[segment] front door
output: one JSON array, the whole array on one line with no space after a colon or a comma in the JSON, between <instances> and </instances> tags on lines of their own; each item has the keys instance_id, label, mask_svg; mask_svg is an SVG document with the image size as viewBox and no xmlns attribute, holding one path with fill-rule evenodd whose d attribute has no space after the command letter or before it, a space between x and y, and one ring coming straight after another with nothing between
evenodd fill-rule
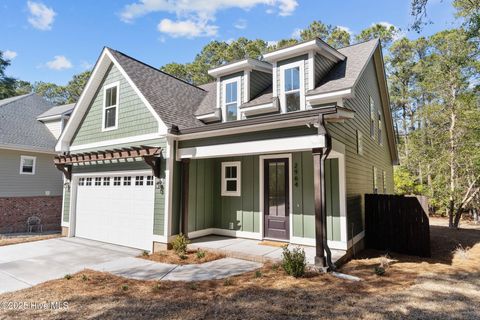
<instances>
[{"instance_id":1,"label":"front door","mask_svg":"<svg viewBox=\"0 0 480 320\"><path fill-rule=\"evenodd\" d=\"M276 159L264 159L264 236L267 238L282 239L289 239L289 160L285 158L280 158Z\"/></svg>"}]
</instances>

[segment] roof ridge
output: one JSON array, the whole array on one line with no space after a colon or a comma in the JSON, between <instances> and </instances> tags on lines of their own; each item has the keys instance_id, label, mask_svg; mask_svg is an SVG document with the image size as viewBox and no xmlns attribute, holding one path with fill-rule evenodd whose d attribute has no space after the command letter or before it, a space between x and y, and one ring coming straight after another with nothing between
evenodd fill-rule
<instances>
[{"instance_id":1,"label":"roof ridge","mask_svg":"<svg viewBox=\"0 0 480 320\"><path fill-rule=\"evenodd\" d=\"M161 70L150 65L133 57L126 54L122 52L109 47L105 47L109 50L111 50L120 54L132 60L149 68L155 70L153 71L159 72L168 76L174 79L184 83L200 90L204 91L206 91L201 88L185 80L179 78Z\"/></svg>"}]
</instances>

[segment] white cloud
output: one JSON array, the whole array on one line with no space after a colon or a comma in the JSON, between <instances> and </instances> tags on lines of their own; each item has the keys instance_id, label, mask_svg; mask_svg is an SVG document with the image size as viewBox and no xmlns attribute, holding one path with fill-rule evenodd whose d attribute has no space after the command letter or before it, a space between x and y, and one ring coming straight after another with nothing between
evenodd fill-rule
<instances>
[{"instance_id":1,"label":"white cloud","mask_svg":"<svg viewBox=\"0 0 480 320\"><path fill-rule=\"evenodd\" d=\"M12 60L13 59L17 56L17 52L9 50L5 50L3 53L3 57L8 60Z\"/></svg>"},{"instance_id":2,"label":"white cloud","mask_svg":"<svg viewBox=\"0 0 480 320\"><path fill-rule=\"evenodd\" d=\"M54 19L56 13L53 9L48 7L42 3L38 2L28 1L27 4L30 15L28 18L28 22L35 28L41 30L51 30Z\"/></svg>"},{"instance_id":3,"label":"white cloud","mask_svg":"<svg viewBox=\"0 0 480 320\"><path fill-rule=\"evenodd\" d=\"M219 11L234 8L248 10L258 5L264 5L277 10L280 16L292 15L298 5L297 0L193 0L189 1L183 0L138 0L138 2L126 5L120 15L121 20L125 22L131 22L135 19L144 15L154 12L162 12L174 14L178 20L163 19L159 25L159 30L176 37L182 36L187 37L211 36L217 34L218 27L212 24L216 17L216 15ZM190 31L189 29L194 26L198 26L202 29L198 31ZM183 29L179 32L171 29L172 26L178 26ZM167 29L169 32L162 31Z\"/></svg>"},{"instance_id":4,"label":"white cloud","mask_svg":"<svg viewBox=\"0 0 480 320\"><path fill-rule=\"evenodd\" d=\"M299 28L298 28L294 29L294 30L291 35L292 38L296 39L300 39L301 35L301 33L303 30Z\"/></svg>"},{"instance_id":5,"label":"white cloud","mask_svg":"<svg viewBox=\"0 0 480 320\"><path fill-rule=\"evenodd\" d=\"M46 66L50 69L59 71L72 68L73 66L71 62L64 56L60 55L56 56L55 56L53 60L46 63Z\"/></svg>"},{"instance_id":6,"label":"white cloud","mask_svg":"<svg viewBox=\"0 0 480 320\"><path fill-rule=\"evenodd\" d=\"M353 35L353 33L351 29L345 26L337 26L339 29L344 31L350 34L351 35Z\"/></svg>"},{"instance_id":7,"label":"white cloud","mask_svg":"<svg viewBox=\"0 0 480 320\"><path fill-rule=\"evenodd\" d=\"M234 25L235 28L240 29L245 29L247 26L247 21L244 19L238 19L236 23Z\"/></svg>"},{"instance_id":8,"label":"white cloud","mask_svg":"<svg viewBox=\"0 0 480 320\"><path fill-rule=\"evenodd\" d=\"M204 36L214 36L217 34L218 28L217 26L207 24L206 22L199 22L191 20L175 21L168 19L162 19L158 25L158 31L168 34L173 37L185 37L190 38Z\"/></svg>"}]
</instances>

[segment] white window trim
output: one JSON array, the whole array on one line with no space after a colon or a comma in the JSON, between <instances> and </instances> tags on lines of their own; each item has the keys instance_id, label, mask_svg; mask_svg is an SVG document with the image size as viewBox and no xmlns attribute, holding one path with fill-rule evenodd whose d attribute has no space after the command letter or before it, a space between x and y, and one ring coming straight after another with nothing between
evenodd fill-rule
<instances>
[{"instance_id":1,"label":"white window trim","mask_svg":"<svg viewBox=\"0 0 480 320\"><path fill-rule=\"evenodd\" d=\"M378 114L377 119L377 135L378 135L377 139L380 146L383 146L383 118L382 114L380 110L378 110L377 113Z\"/></svg>"},{"instance_id":2,"label":"white window trim","mask_svg":"<svg viewBox=\"0 0 480 320\"><path fill-rule=\"evenodd\" d=\"M103 98L102 119L102 132L114 130L118 129L118 124L119 104L120 82L118 81L104 86L103 91ZM106 91L111 88L114 88L112 87L117 87L116 93L117 93L116 99L116 103L115 107L116 109L115 118L115 126L106 128L105 125L105 115L107 107L106 106ZM115 106L110 106L107 108L111 108Z\"/></svg>"},{"instance_id":3,"label":"white window trim","mask_svg":"<svg viewBox=\"0 0 480 320\"><path fill-rule=\"evenodd\" d=\"M20 164L20 168L19 173L25 175L35 175L36 169L36 157L34 156L27 156L21 155ZM25 160L33 160L33 165L32 172L23 172L23 161Z\"/></svg>"},{"instance_id":4,"label":"white window trim","mask_svg":"<svg viewBox=\"0 0 480 320\"><path fill-rule=\"evenodd\" d=\"M374 100L370 94L369 96L369 128L370 132L369 132L371 139L375 140L375 136L376 126L375 124L378 120L376 113L375 101ZM373 125L373 129L372 127Z\"/></svg>"},{"instance_id":5,"label":"white window trim","mask_svg":"<svg viewBox=\"0 0 480 320\"><path fill-rule=\"evenodd\" d=\"M281 112L286 114L287 110L286 106L285 83L285 70L292 68L299 67L300 93L300 111L305 110L305 86L304 59L299 61L294 62L284 65L280 66L280 98Z\"/></svg>"},{"instance_id":6,"label":"white window trim","mask_svg":"<svg viewBox=\"0 0 480 320\"><path fill-rule=\"evenodd\" d=\"M227 122L226 117L227 113L226 112L226 85L235 82L237 83L237 120L241 120L240 114L241 96L241 76L240 76L222 81L222 97L221 101L222 117L222 122Z\"/></svg>"},{"instance_id":7,"label":"white window trim","mask_svg":"<svg viewBox=\"0 0 480 320\"><path fill-rule=\"evenodd\" d=\"M221 167L221 195L224 196L241 196L241 162L239 161L234 161L230 162L222 162ZM226 167L236 167L237 169L237 178L235 179L232 178L231 180L236 180L237 186L237 190L233 192L231 191L227 191L226 188L226 184L227 178L225 178Z\"/></svg>"},{"instance_id":8,"label":"white window trim","mask_svg":"<svg viewBox=\"0 0 480 320\"><path fill-rule=\"evenodd\" d=\"M378 176L378 172L377 167L373 166L373 191L375 194L375 189L377 194L379 193L378 182L377 178Z\"/></svg>"}]
</instances>

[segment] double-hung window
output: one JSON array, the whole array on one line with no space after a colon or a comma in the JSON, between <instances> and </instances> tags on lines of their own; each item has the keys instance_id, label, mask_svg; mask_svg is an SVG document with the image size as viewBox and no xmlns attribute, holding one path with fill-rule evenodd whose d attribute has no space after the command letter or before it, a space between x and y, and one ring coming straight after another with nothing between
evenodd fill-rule
<instances>
[{"instance_id":1,"label":"double-hung window","mask_svg":"<svg viewBox=\"0 0 480 320\"><path fill-rule=\"evenodd\" d=\"M224 85L224 117L225 121L234 121L238 119L238 111L240 96L240 78L235 78L230 80L225 80Z\"/></svg>"},{"instance_id":2,"label":"double-hung window","mask_svg":"<svg viewBox=\"0 0 480 320\"><path fill-rule=\"evenodd\" d=\"M234 162L222 162L222 167L221 174L222 172L221 189L222 187L221 194L223 196L241 196L241 164L238 160Z\"/></svg>"},{"instance_id":3,"label":"double-hung window","mask_svg":"<svg viewBox=\"0 0 480 320\"><path fill-rule=\"evenodd\" d=\"M21 156L20 167L20 174L25 174L34 175L35 173L35 171L36 157L30 156Z\"/></svg>"},{"instance_id":4,"label":"double-hung window","mask_svg":"<svg viewBox=\"0 0 480 320\"><path fill-rule=\"evenodd\" d=\"M119 89L119 82L104 86L104 99L103 122L103 129L104 131L117 129L118 123L118 111Z\"/></svg>"},{"instance_id":5,"label":"double-hung window","mask_svg":"<svg viewBox=\"0 0 480 320\"><path fill-rule=\"evenodd\" d=\"M302 61L293 63L286 65L280 66L281 78L281 97L282 111L285 112L299 111L304 109L304 80L303 82L304 74L304 70L303 59Z\"/></svg>"}]
</instances>

